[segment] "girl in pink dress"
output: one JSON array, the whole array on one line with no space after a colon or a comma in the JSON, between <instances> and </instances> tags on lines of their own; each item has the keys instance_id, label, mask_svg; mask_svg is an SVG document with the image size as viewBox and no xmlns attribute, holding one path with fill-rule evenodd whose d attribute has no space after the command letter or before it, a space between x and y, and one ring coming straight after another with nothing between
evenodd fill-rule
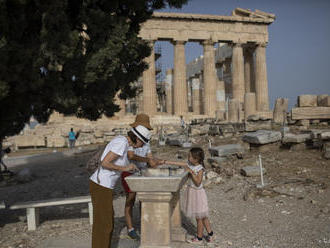
<instances>
[{"instance_id":1,"label":"girl in pink dress","mask_svg":"<svg viewBox=\"0 0 330 248\"><path fill-rule=\"evenodd\" d=\"M187 190L184 193L184 198L183 209L185 213L188 217L195 218L197 222L197 234L194 238L186 240L188 243L199 244L203 244L203 232L205 227L208 234L205 238L206 242L210 243L214 241L215 237L211 228L209 218L208 220L209 211L207 197L202 183L203 177L205 171L204 164L204 150L198 147L193 147L189 152L188 163L169 161L165 160L165 164L171 164L183 167L187 170L189 174L189 178Z\"/></svg>"}]
</instances>

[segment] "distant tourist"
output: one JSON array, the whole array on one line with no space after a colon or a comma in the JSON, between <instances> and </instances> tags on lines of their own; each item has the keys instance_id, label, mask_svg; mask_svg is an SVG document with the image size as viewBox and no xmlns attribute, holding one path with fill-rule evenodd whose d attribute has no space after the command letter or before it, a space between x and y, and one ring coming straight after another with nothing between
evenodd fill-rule
<instances>
[{"instance_id":1,"label":"distant tourist","mask_svg":"<svg viewBox=\"0 0 330 248\"><path fill-rule=\"evenodd\" d=\"M205 157L203 149L196 147L195 148L191 148L188 157L188 163L172 161L165 161L166 164L171 164L181 166L189 173L189 178L188 185L187 189L184 194L184 200L183 209L185 213L188 217L195 218L197 222L197 234L194 238L186 240L189 243L199 245L203 245L203 233L204 227L208 234L205 238L206 243L211 243L215 240L215 236L211 228L210 222L208 218L209 212L207 198L202 182L205 169L204 166L204 157Z\"/></svg>"},{"instance_id":2,"label":"distant tourist","mask_svg":"<svg viewBox=\"0 0 330 248\"><path fill-rule=\"evenodd\" d=\"M185 128L185 122L182 115L180 117L180 125L183 131Z\"/></svg>"},{"instance_id":3,"label":"distant tourist","mask_svg":"<svg viewBox=\"0 0 330 248\"><path fill-rule=\"evenodd\" d=\"M75 146L76 139L76 135L74 131L73 132L73 128L72 127L68 135L69 143L69 147L72 148Z\"/></svg>"}]
</instances>

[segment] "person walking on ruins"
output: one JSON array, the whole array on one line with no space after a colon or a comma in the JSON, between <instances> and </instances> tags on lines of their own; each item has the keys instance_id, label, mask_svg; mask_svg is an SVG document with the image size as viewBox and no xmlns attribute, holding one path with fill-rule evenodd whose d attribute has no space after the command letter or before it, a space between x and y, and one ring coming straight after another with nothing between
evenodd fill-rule
<instances>
[{"instance_id":1,"label":"person walking on ruins","mask_svg":"<svg viewBox=\"0 0 330 248\"><path fill-rule=\"evenodd\" d=\"M208 218L209 211L206 193L203 187L202 181L205 169L204 166L204 157L205 157L203 149L195 147L191 148L188 157L188 163L164 160L166 164L171 164L181 166L189 173L189 178L187 190L184 193L184 200L183 209L187 216L196 219L197 225L197 235L191 239L187 239L187 242L198 245L203 245L203 233L204 227L208 234L205 238L206 243L211 243L215 240L215 236L211 228L210 222Z\"/></svg>"},{"instance_id":2,"label":"person walking on ruins","mask_svg":"<svg viewBox=\"0 0 330 248\"><path fill-rule=\"evenodd\" d=\"M144 142L142 147L135 148L131 146L128 149L128 156L129 160L137 166L140 171L148 166L155 167L158 165L163 163L163 161L152 157L152 154L149 142ZM133 226L133 209L136 197L136 192L132 192L126 182L125 178L133 173L129 172L123 172L121 175L122 185L126 193L125 209L124 211L127 228L128 235L131 239L138 240L140 237L136 232ZM153 129L150 124L150 120L148 115L144 114L138 114L136 117L135 122L129 125L133 128L136 128L137 126L141 125L149 130Z\"/></svg>"},{"instance_id":3,"label":"person walking on ruins","mask_svg":"<svg viewBox=\"0 0 330 248\"><path fill-rule=\"evenodd\" d=\"M106 248L111 247L111 241L114 225L113 196L113 190L122 172L137 170L136 164L130 163L127 155L129 146L136 148L142 147L144 144L149 142L151 135L150 131L146 127L139 125L132 128L127 134L127 136L122 136L120 135L111 140L105 148L101 157L101 166L91 175L89 183L90 191L93 207L93 216L92 239L92 248Z\"/></svg>"},{"instance_id":4,"label":"person walking on ruins","mask_svg":"<svg viewBox=\"0 0 330 248\"><path fill-rule=\"evenodd\" d=\"M68 135L69 143L69 147L72 148L75 146L76 136L75 131L74 133L73 129L72 127Z\"/></svg>"}]
</instances>

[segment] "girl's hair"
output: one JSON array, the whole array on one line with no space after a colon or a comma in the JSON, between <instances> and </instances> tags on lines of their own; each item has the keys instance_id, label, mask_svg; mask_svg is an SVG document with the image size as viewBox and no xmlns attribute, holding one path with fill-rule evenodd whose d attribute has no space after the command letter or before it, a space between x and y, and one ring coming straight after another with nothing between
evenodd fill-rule
<instances>
[{"instance_id":1,"label":"girl's hair","mask_svg":"<svg viewBox=\"0 0 330 248\"><path fill-rule=\"evenodd\" d=\"M138 137L131 131L130 130L127 134L128 136L135 145L137 142Z\"/></svg>"},{"instance_id":2,"label":"girl's hair","mask_svg":"<svg viewBox=\"0 0 330 248\"><path fill-rule=\"evenodd\" d=\"M204 159L205 155L203 149L199 147L194 147L190 149L191 156L195 159L204 167L205 167L204 164Z\"/></svg>"}]
</instances>

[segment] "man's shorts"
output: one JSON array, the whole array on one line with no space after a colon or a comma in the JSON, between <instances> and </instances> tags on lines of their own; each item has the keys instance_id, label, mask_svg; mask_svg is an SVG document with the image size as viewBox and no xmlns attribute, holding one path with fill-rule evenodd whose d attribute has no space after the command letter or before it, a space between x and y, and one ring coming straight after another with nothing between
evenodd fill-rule
<instances>
[{"instance_id":1,"label":"man's shorts","mask_svg":"<svg viewBox=\"0 0 330 248\"><path fill-rule=\"evenodd\" d=\"M122 172L121 177L121 179L122 185L126 193L129 193L134 191L131 191L125 179L125 177L132 175L132 173L128 172L124 171L126 172Z\"/></svg>"}]
</instances>

